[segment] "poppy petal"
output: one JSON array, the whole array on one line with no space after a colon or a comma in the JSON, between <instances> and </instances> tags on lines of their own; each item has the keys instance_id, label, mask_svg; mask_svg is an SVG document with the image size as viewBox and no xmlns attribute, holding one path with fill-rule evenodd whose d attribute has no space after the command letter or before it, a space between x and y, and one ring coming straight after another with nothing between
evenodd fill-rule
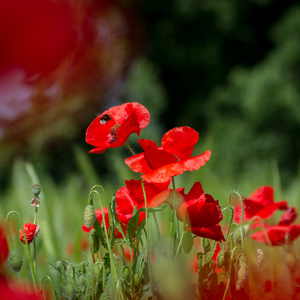
<instances>
[{"instance_id":1,"label":"poppy petal","mask_svg":"<svg viewBox=\"0 0 300 300\"><path fill-rule=\"evenodd\" d=\"M176 155L179 160L183 160L191 157L194 147L197 142L199 138L198 132L187 126L182 127L177 127L172 129L165 134L162 139L162 146L163 150Z\"/></svg>"}]
</instances>

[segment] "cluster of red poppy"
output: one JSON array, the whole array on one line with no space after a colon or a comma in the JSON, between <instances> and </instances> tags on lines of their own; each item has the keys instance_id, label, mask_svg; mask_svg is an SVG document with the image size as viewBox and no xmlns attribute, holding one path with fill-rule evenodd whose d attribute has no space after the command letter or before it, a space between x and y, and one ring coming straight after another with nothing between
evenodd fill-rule
<instances>
[{"instance_id":1,"label":"cluster of red poppy","mask_svg":"<svg viewBox=\"0 0 300 300\"><path fill-rule=\"evenodd\" d=\"M252 193L249 198L243 198L244 212L244 221L253 221L250 229L260 228L260 230L252 234L251 239L268 244L270 243L274 246L278 246L293 241L300 236L300 224L292 225L298 215L296 208L287 206L287 201L274 202L274 189L269 186L262 186ZM278 223L278 224L270 226L266 221L262 225L260 221L270 219L277 210L284 210L284 213ZM235 207L235 212L234 217L236 222L241 222L241 203ZM266 232L268 236L267 239Z\"/></svg>"},{"instance_id":2,"label":"cluster of red poppy","mask_svg":"<svg viewBox=\"0 0 300 300\"><path fill-rule=\"evenodd\" d=\"M141 139L137 140L145 152L126 158L125 162L132 171L141 173L143 178L148 207L157 207L165 203L173 207L173 190L168 188L172 177L188 171L198 170L209 160L211 152L206 151L200 155L191 157L195 145L199 138L198 133L192 128L186 126L173 128L164 135L159 148L153 140ZM126 103L119 106L115 106L104 112L91 123L86 132L86 142L96 147L89 153L102 153L108 148L114 148L125 144L130 134L135 133L139 135L141 130L148 125L150 118L148 110L139 103ZM201 184L197 181L188 194L184 194L184 188L176 189L175 199L178 204L178 219L183 222L184 229L197 235L219 241L225 240L219 224L223 217L218 202L210 195L204 193ZM125 181L126 187L122 187L116 192L117 215L125 231L135 206L139 209L145 206L143 190L140 179ZM103 217L100 209L95 211L97 218L101 224ZM103 210L106 226L109 227L107 208ZM145 218L145 214L140 212L140 221ZM84 225L82 230L87 231L91 230Z\"/></svg>"}]
</instances>

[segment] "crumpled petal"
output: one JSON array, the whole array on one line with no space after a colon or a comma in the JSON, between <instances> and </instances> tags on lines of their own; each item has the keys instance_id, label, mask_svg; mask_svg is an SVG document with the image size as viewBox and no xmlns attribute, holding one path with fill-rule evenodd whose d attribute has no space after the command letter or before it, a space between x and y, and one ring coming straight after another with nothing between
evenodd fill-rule
<instances>
[{"instance_id":1,"label":"crumpled petal","mask_svg":"<svg viewBox=\"0 0 300 300\"><path fill-rule=\"evenodd\" d=\"M194 147L197 142L199 138L199 134L193 129L187 126L177 127L172 129L165 134L162 139L162 148L166 151L176 155L179 160L184 160L191 157Z\"/></svg>"},{"instance_id":2,"label":"crumpled petal","mask_svg":"<svg viewBox=\"0 0 300 300\"><path fill-rule=\"evenodd\" d=\"M158 183L167 181L169 179L174 176L179 175L185 172L186 171L191 171L196 170L203 166L208 161L210 157L211 151L208 150L201 154L201 155L190 158L183 161L181 161L165 165L152 171L148 172L144 175L142 175L142 178L149 182L156 182Z\"/></svg>"},{"instance_id":3,"label":"crumpled petal","mask_svg":"<svg viewBox=\"0 0 300 300\"><path fill-rule=\"evenodd\" d=\"M217 224L213 227L202 227L192 226L188 226L184 228L186 232L187 231L193 233L199 236L204 238L208 238L217 241L221 241L219 242L225 241L225 239L221 229L221 225Z\"/></svg>"}]
</instances>

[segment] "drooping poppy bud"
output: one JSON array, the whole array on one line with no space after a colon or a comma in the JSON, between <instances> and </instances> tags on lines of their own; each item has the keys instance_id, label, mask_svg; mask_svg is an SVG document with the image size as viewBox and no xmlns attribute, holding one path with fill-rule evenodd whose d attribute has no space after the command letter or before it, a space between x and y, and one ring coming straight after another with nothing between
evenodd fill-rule
<instances>
[{"instance_id":1,"label":"drooping poppy bud","mask_svg":"<svg viewBox=\"0 0 300 300\"><path fill-rule=\"evenodd\" d=\"M233 234L234 240L237 245L241 246L244 241L246 237L246 232L244 227L240 226L237 228L236 229Z\"/></svg>"},{"instance_id":2,"label":"drooping poppy bud","mask_svg":"<svg viewBox=\"0 0 300 300\"><path fill-rule=\"evenodd\" d=\"M257 249L257 255L258 263L258 267L260 268L264 260L264 254L263 250L259 249Z\"/></svg>"},{"instance_id":3,"label":"drooping poppy bud","mask_svg":"<svg viewBox=\"0 0 300 300\"><path fill-rule=\"evenodd\" d=\"M241 290L245 288L248 282L249 276L248 264L248 260L245 254L239 258L239 267L237 275L236 289L237 291Z\"/></svg>"},{"instance_id":4,"label":"drooping poppy bud","mask_svg":"<svg viewBox=\"0 0 300 300\"><path fill-rule=\"evenodd\" d=\"M286 253L285 260L288 267L292 272L295 272L297 267L297 261L295 257L292 253Z\"/></svg>"},{"instance_id":5,"label":"drooping poppy bud","mask_svg":"<svg viewBox=\"0 0 300 300\"><path fill-rule=\"evenodd\" d=\"M19 250L17 249L12 249L9 254L8 263L9 267L15 272L19 272L21 270L23 263L23 258Z\"/></svg>"},{"instance_id":6,"label":"drooping poppy bud","mask_svg":"<svg viewBox=\"0 0 300 300\"><path fill-rule=\"evenodd\" d=\"M40 231L40 226L35 224L27 223L23 225L23 227L27 240L27 241L29 245L38 234ZM25 241L22 229L20 229L19 232L19 236L22 242L25 244Z\"/></svg>"},{"instance_id":7,"label":"drooping poppy bud","mask_svg":"<svg viewBox=\"0 0 300 300\"><path fill-rule=\"evenodd\" d=\"M93 205L87 205L84 210L84 221L85 225L89 228L91 228L96 220L96 217Z\"/></svg>"},{"instance_id":8,"label":"drooping poppy bud","mask_svg":"<svg viewBox=\"0 0 300 300\"><path fill-rule=\"evenodd\" d=\"M75 294L76 296L74 285L70 282L68 282L65 287L65 293L68 299L73 299L71 300L75 299Z\"/></svg>"},{"instance_id":9,"label":"drooping poppy bud","mask_svg":"<svg viewBox=\"0 0 300 300\"><path fill-rule=\"evenodd\" d=\"M96 233L95 229L92 229L89 233L89 246L92 253L97 253L99 249L99 239Z\"/></svg>"}]
</instances>

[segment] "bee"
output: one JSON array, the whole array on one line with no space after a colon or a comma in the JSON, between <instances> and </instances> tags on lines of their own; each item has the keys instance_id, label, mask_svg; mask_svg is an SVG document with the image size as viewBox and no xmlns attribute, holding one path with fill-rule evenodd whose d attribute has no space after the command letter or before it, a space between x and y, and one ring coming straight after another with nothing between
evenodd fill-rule
<instances>
[{"instance_id":1,"label":"bee","mask_svg":"<svg viewBox=\"0 0 300 300\"><path fill-rule=\"evenodd\" d=\"M100 120L100 124L104 125L105 123L106 125L107 121L112 120L109 114L106 114L102 116Z\"/></svg>"}]
</instances>

